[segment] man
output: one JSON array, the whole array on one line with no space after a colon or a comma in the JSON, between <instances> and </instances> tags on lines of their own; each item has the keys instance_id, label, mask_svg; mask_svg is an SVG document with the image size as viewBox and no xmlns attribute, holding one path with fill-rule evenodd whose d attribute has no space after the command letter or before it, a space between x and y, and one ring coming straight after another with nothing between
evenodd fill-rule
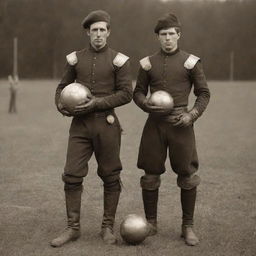
<instances>
[{"instance_id":1,"label":"man","mask_svg":"<svg viewBox=\"0 0 256 256\"><path fill-rule=\"evenodd\" d=\"M90 44L88 48L67 55L67 63L63 77L56 90L55 101L58 109L63 115L74 116L70 129L70 133L68 145L66 162L63 176L68 224L66 229L55 239L51 242L51 246L58 247L70 241L77 239L80 235L80 212L82 188L83 177L86 177L88 170L88 162L94 152L98 165L97 174L102 179L104 186L104 211L101 229L101 235L103 240L108 244L113 244L117 241L113 233L113 226L121 189L120 180L120 172L122 168L119 156L120 152L121 130L120 125L113 108L126 104L132 100L132 84L130 76L129 57L110 49L107 44L107 39L110 34L110 18L109 14L101 10L91 12L83 21L82 24L90 40ZM68 112L60 102L60 94L63 88L74 81L80 83L89 88L93 96L89 103L85 103L76 107L72 113Z\"/></svg>"},{"instance_id":2,"label":"man","mask_svg":"<svg viewBox=\"0 0 256 256\"><path fill-rule=\"evenodd\" d=\"M10 93L10 97L8 113L16 113L17 111L16 104L17 92L19 84L19 79L17 75L13 77L14 76L10 75L8 77Z\"/></svg>"},{"instance_id":3,"label":"man","mask_svg":"<svg viewBox=\"0 0 256 256\"><path fill-rule=\"evenodd\" d=\"M177 184L181 188L182 224L182 235L187 245L196 245L199 241L193 230L193 219L196 197L196 188L200 182L200 178L195 173L198 168L198 161L193 128L193 124L205 109L209 101L210 95L201 63L200 59L179 49L178 45L178 41L181 35L180 30L181 26L176 16L172 14L166 14L158 20L154 30L157 35L161 48L158 52L151 56L144 58L140 61L140 69L138 75L137 82L133 97L135 102L141 109L149 114L142 135L137 165L141 169L145 170L145 175L141 177L142 196L146 218L150 227L150 231L149 235L153 235L157 233L157 211L158 193L160 185L160 175L165 172L165 162L167 155L167 147L169 150L169 157L172 169L178 175L177 180ZM149 88L151 93L160 90L164 90L171 94L174 100L174 109L170 113L163 108L149 104L148 100L146 97ZM194 92L197 98L192 109L188 111L187 107L188 103L188 98L193 84Z\"/></svg>"}]
</instances>

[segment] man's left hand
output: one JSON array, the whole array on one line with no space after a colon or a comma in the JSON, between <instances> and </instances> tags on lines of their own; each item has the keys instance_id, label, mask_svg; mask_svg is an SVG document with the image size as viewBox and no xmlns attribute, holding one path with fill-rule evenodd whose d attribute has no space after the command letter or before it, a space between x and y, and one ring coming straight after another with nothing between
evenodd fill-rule
<instances>
[{"instance_id":1,"label":"man's left hand","mask_svg":"<svg viewBox=\"0 0 256 256\"><path fill-rule=\"evenodd\" d=\"M184 127L186 127L192 124L193 123L193 119L191 114L189 113L182 113L179 117L177 122L173 123L173 126Z\"/></svg>"},{"instance_id":2,"label":"man's left hand","mask_svg":"<svg viewBox=\"0 0 256 256\"><path fill-rule=\"evenodd\" d=\"M93 112L96 108L97 103L97 99L98 98L95 97L91 98L89 102L86 102L79 105L75 107L74 111L73 109L73 114L76 115L83 115Z\"/></svg>"},{"instance_id":3,"label":"man's left hand","mask_svg":"<svg viewBox=\"0 0 256 256\"><path fill-rule=\"evenodd\" d=\"M199 116L199 114L197 110L195 109L190 110L192 111L186 112L185 112L181 114L180 115L177 122L173 123L173 126L182 127L186 127L191 125L196 121Z\"/></svg>"}]
</instances>

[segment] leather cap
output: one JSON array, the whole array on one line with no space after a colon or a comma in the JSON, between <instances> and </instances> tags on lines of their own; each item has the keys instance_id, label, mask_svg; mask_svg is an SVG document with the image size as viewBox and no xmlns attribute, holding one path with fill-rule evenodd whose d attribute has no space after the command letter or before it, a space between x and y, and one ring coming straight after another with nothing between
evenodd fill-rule
<instances>
[{"instance_id":1,"label":"leather cap","mask_svg":"<svg viewBox=\"0 0 256 256\"><path fill-rule=\"evenodd\" d=\"M178 19L174 14L170 13L168 13L159 18L154 30L154 32L158 34L161 29L171 28L172 27L176 27L180 28L181 26L181 25Z\"/></svg>"},{"instance_id":2,"label":"leather cap","mask_svg":"<svg viewBox=\"0 0 256 256\"><path fill-rule=\"evenodd\" d=\"M86 29L90 28L90 25L96 22L100 22L103 21L108 23L109 25L110 23L110 16L106 11L100 10L96 10L94 11L93 11L86 16L82 22L82 26Z\"/></svg>"}]
</instances>

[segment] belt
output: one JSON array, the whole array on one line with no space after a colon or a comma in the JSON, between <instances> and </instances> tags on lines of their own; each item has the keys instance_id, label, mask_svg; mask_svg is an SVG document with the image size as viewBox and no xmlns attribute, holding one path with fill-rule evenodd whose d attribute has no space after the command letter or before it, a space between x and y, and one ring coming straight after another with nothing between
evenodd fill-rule
<instances>
[{"instance_id":1,"label":"belt","mask_svg":"<svg viewBox=\"0 0 256 256\"><path fill-rule=\"evenodd\" d=\"M188 111L187 106L183 107L175 107L172 111L168 116L175 116Z\"/></svg>"},{"instance_id":2,"label":"belt","mask_svg":"<svg viewBox=\"0 0 256 256\"><path fill-rule=\"evenodd\" d=\"M148 115L154 119L161 121L168 121L171 119L169 118L174 118L179 116L181 114L188 111L187 106L183 106L185 107L177 107L173 108L173 110L167 115L160 115L154 114L152 113Z\"/></svg>"},{"instance_id":3,"label":"belt","mask_svg":"<svg viewBox=\"0 0 256 256\"><path fill-rule=\"evenodd\" d=\"M98 111L97 111L87 114L86 117L105 117L109 115L113 115L115 114L114 109L110 109L112 110Z\"/></svg>"}]
</instances>

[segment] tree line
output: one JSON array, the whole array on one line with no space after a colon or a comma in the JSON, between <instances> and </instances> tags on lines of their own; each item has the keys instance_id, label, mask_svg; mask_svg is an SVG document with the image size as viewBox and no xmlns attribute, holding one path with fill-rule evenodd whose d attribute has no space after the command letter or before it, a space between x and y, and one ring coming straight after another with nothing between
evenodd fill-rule
<instances>
[{"instance_id":1,"label":"tree line","mask_svg":"<svg viewBox=\"0 0 256 256\"><path fill-rule=\"evenodd\" d=\"M18 69L20 78L60 78L65 62L65 55L75 50L81 49L88 45L88 38L80 23L91 10L103 9L111 14L111 35L109 39L109 46L131 57L132 72L135 79L140 59L157 51L159 46L153 30L157 20L163 13L172 12L178 16L182 24L182 36L180 40L180 48L201 57L204 68L208 79L229 79L231 57L233 53L234 79L239 80L249 80L256 79L256 68L254 64L256 57L256 32L255 25L256 3L252 0L219 2L213 1L186 2L182 1L175 1L163 2L155 0L96 0L92 1L86 0L0 0L0 57L2 64L0 71L0 77L6 77L12 72L13 62L13 38L18 37Z\"/></svg>"}]
</instances>

